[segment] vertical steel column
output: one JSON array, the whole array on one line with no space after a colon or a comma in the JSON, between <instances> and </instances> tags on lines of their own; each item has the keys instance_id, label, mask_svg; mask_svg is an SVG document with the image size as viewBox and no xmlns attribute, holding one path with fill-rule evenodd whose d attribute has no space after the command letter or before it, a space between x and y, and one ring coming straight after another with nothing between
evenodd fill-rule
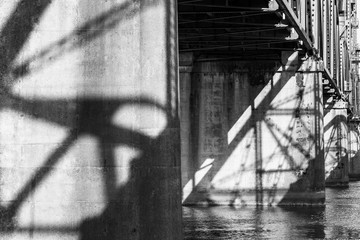
<instances>
[{"instance_id":1,"label":"vertical steel column","mask_svg":"<svg viewBox=\"0 0 360 240\"><path fill-rule=\"evenodd\" d=\"M320 39L319 22L319 5L317 0L311 0L311 7L310 5L311 13L311 33L313 37L313 45L316 49L320 49L320 44L319 37Z\"/></svg>"},{"instance_id":2,"label":"vertical steel column","mask_svg":"<svg viewBox=\"0 0 360 240\"><path fill-rule=\"evenodd\" d=\"M334 19L334 79L335 79L337 84L340 88L342 91L340 76L340 55L339 28L339 19L337 14L338 12L338 6L334 4L334 13L333 11Z\"/></svg>"},{"instance_id":3,"label":"vertical steel column","mask_svg":"<svg viewBox=\"0 0 360 240\"><path fill-rule=\"evenodd\" d=\"M329 9L328 0L323 0L322 2L323 10L322 8L323 21L322 25L323 33L323 51L322 53L324 64L328 69L330 69L329 66L330 59L329 58L329 43L330 39L329 32L329 26L328 28L329 22Z\"/></svg>"},{"instance_id":4,"label":"vertical steel column","mask_svg":"<svg viewBox=\"0 0 360 240\"><path fill-rule=\"evenodd\" d=\"M329 55L330 59L329 64L331 67L329 67L329 70L333 76L334 79L336 79L335 62L335 53L334 49L335 43L335 31L334 10L334 0L330 0L329 3L329 40Z\"/></svg>"}]
</instances>

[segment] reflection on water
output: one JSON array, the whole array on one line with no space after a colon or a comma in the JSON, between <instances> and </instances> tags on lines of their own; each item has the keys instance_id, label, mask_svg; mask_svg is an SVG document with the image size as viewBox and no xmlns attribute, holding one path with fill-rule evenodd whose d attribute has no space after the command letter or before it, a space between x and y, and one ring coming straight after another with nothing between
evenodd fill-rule
<instances>
[{"instance_id":1,"label":"reflection on water","mask_svg":"<svg viewBox=\"0 0 360 240\"><path fill-rule=\"evenodd\" d=\"M348 189L326 189L326 196L327 198L325 207L265 207L261 209L253 207L244 207L240 208L228 207L213 207L207 208L183 207L184 216L185 239L191 240L202 239L309 239L320 239L324 238L331 239L360 239L360 182L353 182Z\"/></svg>"}]
</instances>

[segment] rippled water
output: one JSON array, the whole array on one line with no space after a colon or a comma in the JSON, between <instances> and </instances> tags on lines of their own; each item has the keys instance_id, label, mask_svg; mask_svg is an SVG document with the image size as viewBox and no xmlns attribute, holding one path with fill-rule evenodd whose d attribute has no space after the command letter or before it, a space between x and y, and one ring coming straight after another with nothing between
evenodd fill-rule
<instances>
[{"instance_id":1,"label":"rippled water","mask_svg":"<svg viewBox=\"0 0 360 240\"><path fill-rule=\"evenodd\" d=\"M184 219L184 227L185 239L191 240L202 239L324 239L360 239L360 182L351 182L349 189L326 189L326 196L327 198L325 207L289 207L285 208L275 207L267 207L262 209L258 209L254 207L244 207L240 208L228 207L217 207L203 208L183 207Z\"/></svg>"}]
</instances>

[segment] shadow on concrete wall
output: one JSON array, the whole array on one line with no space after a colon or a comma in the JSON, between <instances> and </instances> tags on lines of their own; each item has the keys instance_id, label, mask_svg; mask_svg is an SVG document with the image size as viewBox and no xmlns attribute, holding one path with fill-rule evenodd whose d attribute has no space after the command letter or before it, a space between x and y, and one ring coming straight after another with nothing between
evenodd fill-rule
<instances>
[{"instance_id":1,"label":"shadow on concrete wall","mask_svg":"<svg viewBox=\"0 0 360 240\"><path fill-rule=\"evenodd\" d=\"M298 93L289 98L274 102L274 100L284 88L290 78L295 77L297 69L288 71L283 67L284 71L280 73L280 80L274 83L272 78L267 82L253 86L248 86L249 93L242 93L250 97L243 104L248 103L236 116L229 118L229 122L233 124L238 119L246 114L246 109L250 107L253 110L250 117L243 123L241 129L239 129L232 141L228 144L226 155L215 160L211 168L198 184L203 186L210 185L206 182L212 181L214 177L224 166L233 152L246 137L250 130L253 129L252 141L248 143L246 148L242 148L242 158L237 160L240 165L239 171L223 176L221 180L232 179L237 178L247 171L255 171L255 188L245 190L238 187L239 181L233 185L233 189L230 193L233 197L230 200L220 195L230 194L225 191L216 193L216 189L199 190L195 187L189 196L185 199L184 204L189 205L202 203L206 202L211 205L222 204L239 204L235 202L241 195L251 193L256 195L256 205L270 205L274 203L278 191L277 183L284 172L295 172L299 179L289 187L287 195L285 194L280 204L285 204L295 200L292 194L312 191L323 190L324 186L321 180L322 174L319 164L314 164L314 161L321 162L323 151L321 148L319 140L315 140L315 135L320 133L318 132L320 128L318 121L322 116L322 111L318 107L311 110L303 109L302 104L303 96L309 92L304 92L304 88L300 87ZM264 129L262 129L265 125L270 134L277 143L281 153L287 161L277 168L271 171L266 171L264 165L264 161L271 162L272 158L277 159L275 151L267 160L262 155L263 149L267 147L265 139L261 139ZM192 131L195 136L192 140L194 144L193 160L199 158L197 146L198 138L198 113L194 112L199 109L199 105L198 100L194 100L192 106L194 127ZM304 127L302 130L306 132L308 136L307 140L311 142L310 146L301 145L291 134L294 130L294 124L295 120ZM306 128L307 124L299 116L305 113L310 113L317 119L315 124L316 132L311 132L311 130ZM269 115L276 116L288 116L292 119L286 122L289 124L285 130L278 128ZM270 189L263 186L264 181L263 176L267 174L275 174L277 179ZM308 159L308 163L298 162L290 152L290 148L295 149L305 158ZM264 89L269 86L267 93L255 107L255 100ZM195 89L199 89L199 84L192 85L192 97L198 99L200 93ZM282 105L295 100L297 106L291 109L281 108ZM248 156L251 144L255 144L255 159ZM314 95L314 99L316 103L322 102L321 95ZM314 159L310 159L310 151L313 147L316 151L313 155ZM219 201L212 200L217 193ZM248 204L246 200L242 200L241 204ZM307 91L318 91L320 89L311 89ZM283 165L288 165L290 169L285 169ZM252 179L244 179L241 181L252 181ZM224 82L230 86L234 86L226 81ZM233 168L238 168L238 166L233 166ZM307 169L303 167L307 165ZM195 178L195 171L193 175Z\"/></svg>"},{"instance_id":2,"label":"shadow on concrete wall","mask_svg":"<svg viewBox=\"0 0 360 240\"><path fill-rule=\"evenodd\" d=\"M360 164L359 139L360 141L358 127L357 129L358 123L356 122L351 122L350 120L349 125L349 147L348 151L349 157L349 181L355 181L359 180L360 174Z\"/></svg>"},{"instance_id":3,"label":"shadow on concrete wall","mask_svg":"<svg viewBox=\"0 0 360 240\"><path fill-rule=\"evenodd\" d=\"M347 123L347 116L339 113L333 117L333 111L339 111L333 108L335 103L334 102L325 107L324 112L324 116L328 115L333 118L324 126L324 133L329 135L325 141L325 171L326 179L325 179L327 187L347 187L349 179L348 177L349 159L348 146L348 142L343 140L347 138L348 134ZM327 101L328 97L324 100ZM346 111L346 109L342 111Z\"/></svg>"},{"instance_id":4,"label":"shadow on concrete wall","mask_svg":"<svg viewBox=\"0 0 360 240\"><path fill-rule=\"evenodd\" d=\"M44 68L51 62L67 52L78 48L103 35L121 22L124 18L128 18L138 14L139 9L135 6L136 1L127 1L79 27L69 35L54 44L44 48L40 53L29 58L19 65L14 65L14 61L44 12L51 2L50 0L36 0L32 1L22 0L9 18L0 36L1 40L0 45L1 109L10 109L26 115L37 120L41 120L70 129L70 133L55 151L53 151L18 193L9 206L0 208L0 230L5 232L22 231L58 232L79 231L82 240L99 239L114 239L120 237L124 239L161 239L162 236L154 236L154 228L158 233L163 231L165 235L174 228L173 223L179 231L176 235L181 236L181 219L172 219L172 214L165 209L154 207L154 203L160 206L172 206L177 212L181 212L181 193L173 187L180 186L180 179L175 178L180 174L174 166L179 166L180 149L176 146L179 142L178 121L177 116L173 115L170 99L175 93L170 82L174 76L171 70L167 72L168 81L167 88L168 102L163 106L153 100L140 96L132 98L114 99L98 99L94 98L70 100L66 99L44 100L29 100L13 95L9 90L19 77L22 77ZM99 216L84 220L80 226L64 227L50 226L46 228L19 229L16 225L16 215L23 204L45 179L51 176L51 172L61 159L80 137L89 134L99 139L100 156L103 172L104 186L107 202L105 209ZM164 113L167 118L167 125L159 137L153 138L135 130L115 125L111 122L116 110L129 105L149 106L155 111ZM114 169L115 164L115 145L123 145L142 150L142 154L131 162L129 181L117 188ZM176 64L172 66L175 53L167 49L168 67L175 68ZM142 7L150 7L158 1L149 1ZM168 172L167 168L173 168L175 172ZM69 115L76 113L75 120ZM163 194L171 195L171 200ZM167 16L168 24L171 16ZM165 223L165 215L169 221ZM173 43L167 42L168 47ZM164 149L173 149L165 152Z\"/></svg>"}]
</instances>

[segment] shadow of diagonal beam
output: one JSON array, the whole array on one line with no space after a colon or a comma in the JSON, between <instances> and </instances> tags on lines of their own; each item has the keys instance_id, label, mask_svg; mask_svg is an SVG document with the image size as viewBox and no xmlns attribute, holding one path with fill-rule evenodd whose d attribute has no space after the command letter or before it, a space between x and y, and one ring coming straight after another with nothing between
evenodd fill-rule
<instances>
[{"instance_id":1,"label":"shadow of diagonal beam","mask_svg":"<svg viewBox=\"0 0 360 240\"><path fill-rule=\"evenodd\" d=\"M347 122L347 118L343 115L336 115L335 117L324 126L324 132L328 131L331 127L336 126L341 123L343 122L345 123ZM326 117L326 114L325 115Z\"/></svg>"},{"instance_id":2,"label":"shadow of diagonal beam","mask_svg":"<svg viewBox=\"0 0 360 240\"><path fill-rule=\"evenodd\" d=\"M47 122L72 129L76 123L78 126L79 130L84 132L93 133L98 129L100 124L108 123L111 122L111 118L115 113L116 111L129 104L135 105L153 107L164 112L165 110L164 106L156 102L150 98L140 96L135 98L128 98L110 99L96 98L79 100L75 99L62 99L40 100L28 100L14 95L0 88L0 109L9 109L26 114L32 118L47 121ZM93 116L96 116L96 122L88 122L89 118L93 118ZM98 115L100 110L104 114ZM79 115L76 119L71 117ZM65 115L71 115L68 117Z\"/></svg>"},{"instance_id":3,"label":"shadow of diagonal beam","mask_svg":"<svg viewBox=\"0 0 360 240\"><path fill-rule=\"evenodd\" d=\"M60 147L51 154L41 168L21 190L13 204L9 208L10 214L15 214L18 208L31 192L34 189L42 182L51 171L51 167L55 166L60 159L81 134L90 134L98 138L103 149L106 144L121 144L140 149L144 149L144 146L150 146L152 139L142 133L113 125L111 122L112 117L118 109L126 105L132 104L153 107L164 111L164 107L150 99L141 97L137 99L126 98L119 100L114 100L94 99L73 101L69 100L48 100L29 101L12 95L3 91L0 108L6 108L27 114L33 118L55 124L68 128L73 129L70 134L63 142ZM113 149L102 150L103 165L110 164L113 160ZM115 192L115 186L113 183L107 186L108 197L110 197L110 193ZM76 120L64 117L68 113L71 108L70 115L80 114ZM111 183L114 177L112 174L106 176L105 183ZM111 162L105 163L106 159Z\"/></svg>"},{"instance_id":4,"label":"shadow of diagonal beam","mask_svg":"<svg viewBox=\"0 0 360 240\"><path fill-rule=\"evenodd\" d=\"M64 54L90 43L94 39L103 35L117 26L122 20L133 18L138 13L140 8L136 2L138 1L127 1L112 8L108 11L96 17L77 28L71 33L52 44L46 47L41 51L25 60L21 64L14 66L9 70L14 78L16 79L40 70L49 64L55 61Z\"/></svg>"},{"instance_id":5,"label":"shadow of diagonal beam","mask_svg":"<svg viewBox=\"0 0 360 240\"><path fill-rule=\"evenodd\" d=\"M15 10L9 18L0 34L0 77L7 73L10 66L28 38L30 34L33 30L35 26L38 22L41 16L45 10L51 2L51 0L34 0L30 1L26 0L21 0L18 4Z\"/></svg>"},{"instance_id":6,"label":"shadow of diagonal beam","mask_svg":"<svg viewBox=\"0 0 360 240\"><path fill-rule=\"evenodd\" d=\"M290 78L294 76L296 72L296 69L292 72L288 71L284 72L281 72L278 80L274 85L271 81L267 84L271 84L271 89L269 93L262 100L258 105L257 109L253 110L252 116L248 118L243 126L236 135L233 140L228 146L228 150L226 155L220 159L218 159L216 164L214 164L212 168L205 175L214 175L220 170L227 160L228 156L230 156L237 146L241 139L243 139L247 132L251 129L255 127L256 122L262 121L266 115L266 111L270 109L270 104L277 95L283 88L286 84ZM195 199L197 194L196 191L192 191L188 198L184 200L185 205L187 201L191 201L192 198ZM206 178L208 177L204 176L198 185L203 185Z\"/></svg>"},{"instance_id":7,"label":"shadow of diagonal beam","mask_svg":"<svg viewBox=\"0 0 360 240\"><path fill-rule=\"evenodd\" d=\"M13 216L16 212L23 202L29 195L48 175L61 158L76 140L78 137L79 139L81 133L78 133L79 129L73 129L69 135L57 149L49 156L47 160L37 172L20 191L17 195L14 202L10 205L8 209L9 213ZM106 143L117 144L122 144L141 149L145 146L150 146L152 139L146 136L146 135L122 128L114 126L109 126L105 127L102 127L100 131L94 133L99 137L102 144ZM116 189L112 187L109 191Z\"/></svg>"},{"instance_id":8,"label":"shadow of diagonal beam","mask_svg":"<svg viewBox=\"0 0 360 240\"><path fill-rule=\"evenodd\" d=\"M337 126L334 126L332 130L331 131L329 138L325 147L325 155L324 159L326 160L329 153L330 153L329 149L330 150L332 143L335 143L333 142L337 143L337 139L335 138L334 140L334 138L336 131Z\"/></svg>"},{"instance_id":9,"label":"shadow of diagonal beam","mask_svg":"<svg viewBox=\"0 0 360 240\"><path fill-rule=\"evenodd\" d=\"M10 216L14 216L21 205L24 201L30 194L36 186L40 184L48 175L51 171L51 169L60 159L72 145L76 141L77 137L76 131L71 131L67 138L62 142L60 147L59 147L49 156L47 160L43 165L31 178L23 187L19 192L12 203L7 209Z\"/></svg>"}]
</instances>

